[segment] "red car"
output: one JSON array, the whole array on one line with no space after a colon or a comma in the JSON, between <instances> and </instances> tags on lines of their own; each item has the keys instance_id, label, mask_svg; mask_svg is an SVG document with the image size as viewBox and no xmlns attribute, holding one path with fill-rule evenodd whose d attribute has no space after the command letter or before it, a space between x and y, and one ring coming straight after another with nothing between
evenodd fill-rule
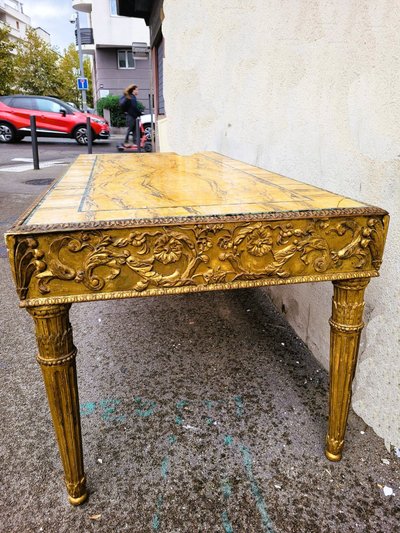
<instances>
[{"instance_id":1,"label":"red car","mask_svg":"<svg viewBox=\"0 0 400 533\"><path fill-rule=\"evenodd\" d=\"M38 136L51 137L64 137L73 138L80 144L87 144L86 121L87 117L91 118L92 139L107 139L110 134L109 126L103 117L83 112L62 101L52 97L25 95L11 95L9 96L0 96L0 143L17 142L30 135L30 119L31 115L36 115L36 127Z\"/></svg>"}]
</instances>

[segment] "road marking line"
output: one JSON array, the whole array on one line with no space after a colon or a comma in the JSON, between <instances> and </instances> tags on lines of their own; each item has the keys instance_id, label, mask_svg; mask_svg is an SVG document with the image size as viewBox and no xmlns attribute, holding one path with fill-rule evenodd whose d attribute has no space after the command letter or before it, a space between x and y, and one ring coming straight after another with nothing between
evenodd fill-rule
<instances>
[{"instance_id":1,"label":"road marking line","mask_svg":"<svg viewBox=\"0 0 400 533\"><path fill-rule=\"evenodd\" d=\"M2 172L22 172L30 170L32 170L32 164L27 164L25 165L19 165L4 167L0 168L1 173ZM40 162L40 169L50 167L56 165L69 165L70 163L64 160L54 160L50 161Z\"/></svg>"}]
</instances>

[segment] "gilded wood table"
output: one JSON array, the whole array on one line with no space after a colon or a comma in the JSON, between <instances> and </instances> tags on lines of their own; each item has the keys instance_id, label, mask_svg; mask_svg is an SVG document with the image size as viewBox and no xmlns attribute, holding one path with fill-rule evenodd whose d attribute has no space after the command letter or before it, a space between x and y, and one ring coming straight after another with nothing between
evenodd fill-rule
<instances>
[{"instance_id":1,"label":"gilded wood table","mask_svg":"<svg viewBox=\"0 0 400 533\"><path fill-rule=\"evenodd\" d=\"M186 157L173 154L131 154L81 155L65 174L5 235L10 261L21 305L33 316L39 353L37 358L42 370L51 413L63 464L70 503L79 506L87 497L83 460L74 344L68 311L72 303L101 300L332 280L334 287L331 321L329 418L325 456L334 462L341 458L361 329L365 289L371 277L378 276L389 218L385 211L217 154L205 152Z\"/></svg>"}]
</instances>

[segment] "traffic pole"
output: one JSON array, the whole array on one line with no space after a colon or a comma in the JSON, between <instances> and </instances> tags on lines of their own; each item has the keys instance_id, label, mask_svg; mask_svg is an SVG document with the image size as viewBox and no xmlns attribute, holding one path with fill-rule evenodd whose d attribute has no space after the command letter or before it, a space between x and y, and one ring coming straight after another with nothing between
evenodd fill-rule
<instances>
[{"instance_id":1,"label":"traffic pole","mask_svg":"<svg viewBox=\"0 0 400 533\"><path fill-rule=\"evenodd\" d=\"M78 47L79 65L80 73L80 77L84 77L83 57L81 39L80 26L79 13L77 13L76 21L77 41ZM82 98L82 104L83 112L87 113L87 101L86 90L82 88L81 92Z\"/></svg>"},{"instance_id":2,"label":"traffic pole","mask_svg":"<svg viewBox=\"0 0 400 533\"><path fill-rule=\"evenodd\" d=\"M92 154L92 134L91 121L89 116L87 116L86 120L87 138L88 154Z\"/></svg>"},{"instance_id":3,"label":"traffic pole","mask_svg":"<svg viewBox=\"0 0 400 533\"><path fill-rule=\"evenodd\" d=\"M32 144L33 162L33 166L35 170L39 170L39 162L38 143L37 139L36 122L36 116L32 115L30 117L30 124Z\"/></svg>"}]
</instances>

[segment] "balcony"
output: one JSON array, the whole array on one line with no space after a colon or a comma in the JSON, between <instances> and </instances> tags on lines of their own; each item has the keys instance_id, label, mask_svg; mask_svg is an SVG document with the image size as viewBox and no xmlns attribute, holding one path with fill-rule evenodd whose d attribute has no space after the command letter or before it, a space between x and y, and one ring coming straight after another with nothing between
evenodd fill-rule
<instances>
[{"instance_id":1,"label":"balcony","mask_svg":"<svg viewBox=\"0 0 400 533\"><path fill-rule=\"evenodd\" d=\"M93 33L93 29L91 28L80 28L81 45L90 45L94 44ZM77 30L75 30L75 43L77 47L78 45L78 39Z\"/></svg>"},{"instance_id":2,"label":"balcony","mask_svg":"<svg viewBox=\"0 0 400 533\"><path fill-rule=\"evenodd\" d=\"M24 33L20 32L22 31L13 27L12 27L8 24L2 20L0 20L0 28L4 27L10 30L10 36L11 40L16 41L22 40L24 36Z\"/></svg>"},{"instance_id":3,"label":"balcony","mask_svg":"<svg viewBox=\"0 0 400 533\"><path fill-rule=\"evenodd\" d=\"M72 7L76 10L81 12L90 13L92 10L92 1L86 0L72 0Z\"/></svg>"}]
</instances>

